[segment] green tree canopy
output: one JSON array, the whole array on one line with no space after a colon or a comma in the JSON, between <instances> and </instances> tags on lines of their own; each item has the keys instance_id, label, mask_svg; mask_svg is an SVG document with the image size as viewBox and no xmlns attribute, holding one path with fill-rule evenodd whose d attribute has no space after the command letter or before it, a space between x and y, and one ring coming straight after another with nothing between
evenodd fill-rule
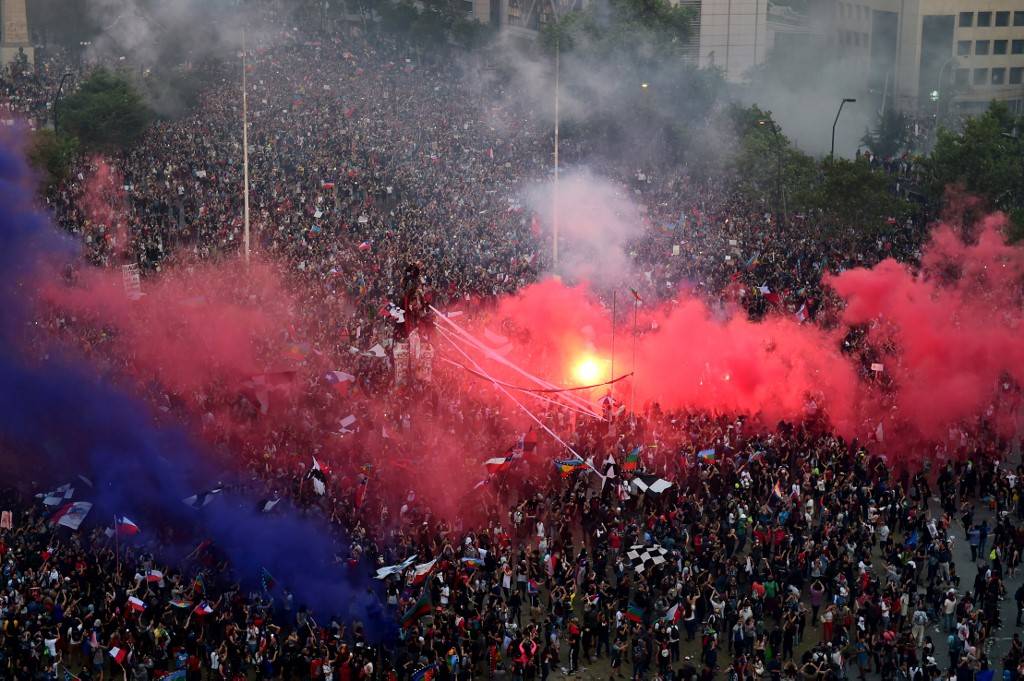
<instances>
[{"instance_id":1,"label":"green tree canopy","mask_svg":"<svg viewBox=\"0 0 1024 681\"><path fill-rule=\"evenodd\" d=\"M128 148L135 142L145 129L151 118L151 113L140 94L132 84L124 77L101 68L92 74L75 93L63 99L59 104L59 117L61 128L78 138L84 150L91 151L111 152Z\"/></svg>"},{"instance_id":2,"label":"green tree canopy","mask_svg":"<svg viewBox=\"0 0 1024 681\"><path fill-rule=\"evenodd\" d=\"M945 195L947 187L961 185L970 192L986 199L991 207L1008 213L1013 221L1012 238L1024 237L1024 117L1014 116L1003 102L993 102L984 114L968 119L960 132L943 129L939 131L935 148L926 162L928 189L930 195L937 200Z\"/></svg>"},{"instance_id":3,"label":"green tree canopy","mask_svg":"<svg viewBox=\"0 0 1024 681\"><path fill-rule=\"evenodd\" d=\"M78 139L68 135L60 135L51 130L41 129L33 132L28 152L28 158L33 167L42 174L42 180L45 187L58 183L68 176L78 147Z\"/></svg>"},{"instance_id":4,"label":"green tree canopy","mask_svg":"<svg viewBox=\"0 0 1024 681\"><path fill-rule=\"evenodd\" d=\"M884 158L889 158L897 156L907 149L909 141L909 124L908 117L903 113L893 108L889 108L883 113L878 114L874 129L865 131L862 141L871 152Z\"/></svg>"}]
</instances>

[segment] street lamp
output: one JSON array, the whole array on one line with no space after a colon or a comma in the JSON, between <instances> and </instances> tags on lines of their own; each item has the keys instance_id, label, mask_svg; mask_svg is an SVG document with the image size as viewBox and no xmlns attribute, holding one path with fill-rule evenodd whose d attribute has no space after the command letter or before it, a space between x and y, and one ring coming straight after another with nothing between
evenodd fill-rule
<instances>
[{"instance_id":1,"label":"street lamp","mask_svg":"<svg viewBox=\"0 0 1024 681\"><path fill-rule=\"evenodd\" d=\"M53 100L52 108L54 123L54 131L55 135L59 132L58 125L59 121L58 114L58 104L61 97L63 88L67 78L71 76L73 72L67 71L62 76Z\"/></svg>"},{"instance_id":2,"label":"street lamp","mask_svg":"<svg viewBox=\"0 0 1024 681\"><path fill-rule=\"evenodd\" d=\"M856 103L856 98L843 98L836 115L833 125L831 142L830 161L834 161L835 135L836 127L843 108L846 103Z\"/></svg>"},{"instance_id":3,"label":"street lamp","mask_svg":"<svg viewBox=\"0 0 1024 681\"><path fill-rule=\"evenodd\" d=\"M782 141L779 127L773 120L767 119L758 119L757 125L763 127L767 127L774 133L776 144L777 169L776 178L775 204L776 224L781 224L780 217L780 208L782 196L781 184L782 174Z\"/></svg>"}]
</instances>

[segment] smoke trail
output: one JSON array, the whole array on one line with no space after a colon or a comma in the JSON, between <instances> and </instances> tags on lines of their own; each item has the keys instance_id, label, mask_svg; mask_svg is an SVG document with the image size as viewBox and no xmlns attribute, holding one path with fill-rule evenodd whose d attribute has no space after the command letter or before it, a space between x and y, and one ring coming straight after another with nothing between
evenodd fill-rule
<instances>
[{"instance_id":1,"label":"smoke trail","mask_svg":"<svg viewBox=\"0 0 1024 681\"><path fill-rule=\"evenodd\" d=\"M93 515L86 523L101 522L117 513L196 530L196 537L208 537L226 553L243 582L255 583L261 567L267 568L280 583L294 592L297 603L307 603L321 612L362 620L371 639L391 639L396 629L365 581L335 564L336 556L347 549L326 521L302 517L287 509L267 516L255 513L255 499L225 494L197 513L180 500L216 483L215 456L201 448L181 429L159 426L146 403L98 377L84 361L51 347L36 347L44 335L37 319L36 292L73 263L77 248L71 240L57 233L32 206L32 184L26 164L10 140L0 140L0 337L6 350L0 354L0 441L6 466L26 477L40 470L60 471L65 477L80 472L96 481Z\"/></svg>"}]
</instances>

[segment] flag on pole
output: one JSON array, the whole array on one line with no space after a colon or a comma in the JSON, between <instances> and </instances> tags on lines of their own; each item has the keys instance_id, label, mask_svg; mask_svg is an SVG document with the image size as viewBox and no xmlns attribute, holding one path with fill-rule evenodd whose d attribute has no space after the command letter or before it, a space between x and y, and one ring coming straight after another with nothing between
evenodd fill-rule
<instances>
[{"instance_id":1,"label":"flag on pole","mask_svg":"<svg viewBox=\"0 0 1024 681\"><path fill-rule=\"evenodd\" d=\"M200 595L205 597L207 591L204 577L202 571L196 574L193 585L193 593Z\"/></svg>"},{"instance_id":2,"label":"flag on pole","mask_svg":"<svg viewBox=\"0 0 1024 681\"><path fill-rule=\"evenodd\" d=\"M806 302L805 304L804 302L795 314L795 317L798 323L802 323L806 321L808 317Z\"/></svg>"},{"instance_id":3,"label":"flag on pole","mask_svg":"<svg viewBox=\"0 0 1024 681\"><path fill-rule=\"evenodd\" d=\"M63 526L77 531L94 504L87 502L71 502L66 504L59 509L50 517L49 522L55 526Z\"/></svg>"},{"instance_id":4,"label":"flag on pole","mask_svg":"<svg viewBox=\"0 0 1024 681\"><path fill-rule=\"evenodd\" d=\"M364 502L367 490L368 482L368 476L364 475L359 475L359 481L354 497L354 504L356 508L360 508Z\"/></svg>"},{"instance_id":5,"label":"flag on pole","mask_svg":"<svg viewBox=\"0 0 1024 681\"><path fill-rule=\"evenodd\" d=\"M515 455L510 454L506 456L491 458L484 462L484 464L490 475L494 475L509 468Z\"/></svg>"},{"instance_id":6,"label":"flag on pole","mask_svg":"<svg viewBox=\"0 0 1024 681\"><path fill-rule=\"evenodd\" d=\"M430 681L434 678L439 667L439 663L435 662L425 666L414 672L411 676L410 681Z\"/></svg>"},{"instance_id":7,"label":"flag on pole","mask_svg":"<svg viewBox=\"0 0 1024 681\"><path fill-rule=\"evenodd\" d=\"M193 611L197 616L203 617L212 614L214 610L212 606L208 602L204 600L195 607Z\"/></svg>"},{"instance_id":8,"label":"flag on pole","mask_svg":"<svg viewBox=\"0 0 1024 681\"><path fill-rule=\"evenodd\" d=\"M119 665L123 666L124 663L127 657L128 651L122 648L116 646L109 649L109 654L115 661Z\"/></svg>"},{"instance_id":9,"label":"flag on pole","mask_svg":"<svg viewBox=\"0 0 1024 681\"><path fill-rule=\"evenodd\" d=\"M260 576L262 588L266 592L272 591L276 584L276 581L266 568L261 568L261 572Z\"/></svg>"},{"instance_id":10,"label":"flag on pole","mask_svg":"<svg viewBox=\"0 0 1024 681\"><path fill-rule=\"evenodd\" d=\"M150 583L162 583L164 578L162 571L156 570L151 569L146 571L145 576L146 581Z\"/></svg>"},{"instance_id":11,"label":"flag on pole","mask_svg":"<svg viewBox=\"0 0 1024 681\"><path fill-rule=\"evenodd\" d=\"M430 613L432 606L430 599L430 594L428 589L423 589L419 598L402 617L401 625L403 629L407 629L414 625L419 619Z\"/></svg>"},{"instance_id":12,"label":"flag on pole","mask_svg":"<svg viewBox=\"0 0 1024 681\"><path fill-rule=\"evenodd\" d=\"M35 494L36 498L41 498L45 506L58 506L73 497L75 491L69 482L51 491Z\"/></svg>"},{"instance_id":13,"label":"flag on pole","mask_svg":"<svg viewBox=\"0 0 1024 681\"><path fill-rule=\"evenodd\" d=\"M633 622L643 622L644 610L634 603L630 601L626 613L626 618Z\"/></svg>"},{"instance_id":14,"label":"flag on pole","mask_svg":"<svg viewBox=\"0 0 1024 681\"><path fill-rule=\"evenodd\" d=\"M622 470L627 471L634 471L638 469L640 461L640 453L643 446L636 446L627 456L621 467Z\"/></svg>"},{"instance_id":15,"label":"flag on pole","mask_svg":"<svg viewBox=\"0 0 1024 681\"><path fill-rule=\"evenodd\" d=\"M412 585L420 585L432 571L436 563L437 559L436 558L426 563L420 564L415 566L412 577Z\"/></svg>"},{"instance_id":16,"label":"flag on pole","mask_svg":"<svg viewBox=\"0 0 1024 681\"><path fill-rule=\"evenodd\" d=\"M682 611L678 603L670 608L666 613L663 619L668 622L673 623L677 623L681 619Z\"/></svg>"},{"instance_id":17,"label":"flag on pole","mask_svg":"<svg viewBox=\"0 0 1024 681\"><path fill-rule=\"evenodd\" d=\"M269 513L281 500L280 496L276 498L267 498L260 501L257 505L257 510L262 513Z\"/></svg>"},{"instance_id":18,"label":"flag on pole","mask_svg":"<svg viewBox=\"0 0 1024 681\"><path fill-rule=\"evenodd\" d=\"M522 450L524 456L529 455L536 452L538 444L538 432L531 428L523 437Z\"/></svg>"},{"instance_id":19,"label":"flag on pole","mask_svg":"<svg viewBox=\"0 0 1024 681\"><path fill-rule=\"evenodd\" d=\"M780 481L776 480L774 484L772 489L772 493L775 498L781 500L785 497L784 496Z\"/></svg>"},{"instance_id":20,"label":"flag on pole","mask_svg":"<svg viewBox=\"0 0 1024 681\"><path fill-rule=\"evenodd\" d=\"M354 383L355 379L354 375L341 371L329 371L324 376L325 382L329 385L342 396L347 395L350 385Z\"/></svg>"},{"instance_id":21,"label":"flag on pole","mask_svg":"<svg viewBox=\"0 0 1024 681\"><path fill-rule=\"evenodd\" d=\"M224 490L219 486L208 490L199 492L181 500L183 503L193 508L198 509L202 508L209 504L213 499L215 495L219 494Z\"/></svg>"},{"instance_id":22,"label":"flag on pole","mask_svg":"<svg viewBox=\"0 0 1024 681\"><path fill-rule=\"evenodd\" d=\"M116 524L115 531L122 536L133 536L139 534L139 526L125 516L115 517Z\"/></svg>"},{"instance_id":23,"label":"flag on pole","mask_svg":"<svg viewBox=\"0 0 1024 681\"><path fill-rule=\"evenodd\" d=\"M717 457L716 455L716 451L713 447L699 451L697 454L697 460L706 463L714 463Z\"/></svg>"},{"instance_id":24,"label":"flag on pole","mask_svg":"<svg viewBox=\"0 0 1024 681\"><path fill-rule=\"evenodd\" d=\"M400 574L407 568L414 563L417 556L413 554L398 564L378 568L374 577L381 580L391 575Z\"/></svg>"},{"instance_id":25,"label":"flag on pole","mask_svg":"<svg viewBox=\"0 0 1024 681\"><path fill-rule=\"evenodd\" d=\"M309 474L309 478L312 482L313 489L317 495L322 496L326 493L326 477L316 457L312 457L312 467Z\"/></svg>"},{"instance_id":26,"label":"flag on pole","mask_svg":"<svg viewBox=\"0 0 1024 681\"><path fill-rule=\"evenodd\" d=\"M132 596L128 598L128 607L133 610L139 612L144 612L146 608L145 603L140 599L136 597Z\"/></svg>"},{"instance_id":27,"label":"flag on pole","mask_svg":"<svg viewBox=\"0 0 1024 681\"><path fill-rule=\"evenodd\" d=\"M578 457L574 457L574 458L561 460L555 459L553 463L560 471L563 478L569 477L574 471L582 469L586 467L585 462Z\"/></svg>"}]
</instances>

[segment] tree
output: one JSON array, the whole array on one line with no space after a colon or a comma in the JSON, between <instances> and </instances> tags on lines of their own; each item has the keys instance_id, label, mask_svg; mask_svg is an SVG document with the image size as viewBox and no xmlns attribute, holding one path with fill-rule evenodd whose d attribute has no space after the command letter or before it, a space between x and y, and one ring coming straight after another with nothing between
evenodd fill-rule
<instances>
[{"instance_id":1,"label":"tree","mask_svg":"<svg viewBox=\"0 0 1024 681\"><path fill-rule=\"evenodd\" d=\"M878 114L874 130L866 130L862 141L872 153L883 158L890 158L895 157L908 148L909 136L909 128L907 115L893 108L890 108L883 113Z\"/></svg>"},{"instance_id":2,"label":"tree","mask_svg":"<svg viewBox=\"0 0 1024 681\"><path fill-rule=\"evenodd\" d=\"M151 112L134 86L121 75L100 68L92 74L75 93L65 98L60 105L60 116L62 128L78 138L84 150L90 151L111 152L128 148L135 142L145 129L151 118Z\"/></svg>"},{"instance_id":3,"label":"tree","mask_svg":"<svg viewBox=\"0 0 1024 681\"><path fill-rule=\"evenodd\" d=\"M881 230L892 218L901 224L913 211L911 204L892 193L889 175L872 168L866 160L836 159L822 162L819 181L808 199L809 208L824 216L828 224L862 230Z\"/></svg>"},{"instance_id":4,"label":"tree","mask_svg":"<svg viewBox=\"0 0 1024 681\"><path fill-rule=\"evenodd\" d=\"M731 164L736 189L748 198L762 201L766 206L770 205L775 193L779 175L779 165L781 160L781 189L789 212L807 210L819 173L814 159L796 148L786 136L778 130L770 112L765 111L756 106L745 107L735 104L727 111L733 134L738 141Z\"/></svg>"},{"instance_id":5,"label":"tree","mask_svg":"<svg viewBox=\"0 0 1024 681\"><path fill-rule=\"evenodd\" d=\"M961 185L968 191L985 199L989 206L1007 213L1012 218L1011 238L1024 234L1024 117L1014 116L1004 102L993 102L984 114L967 120L961 132L940 129L934 151L925 162L929 195L936 204L943 202L947 187Z\"/></svg>"},{"instance_id":6,"label":"tree","mask_svg":"<svg viewBox=\"0 0 1024 681\"><path fill-rule=\"evenodd\" d=\"M49 186L59 183L68 176L79 145L77 138L64 134L58 134L51 130L41 129L33 133L28 152L28 158L33 167L43 175L43 184Z\"/></svg>"}]
</instances>

